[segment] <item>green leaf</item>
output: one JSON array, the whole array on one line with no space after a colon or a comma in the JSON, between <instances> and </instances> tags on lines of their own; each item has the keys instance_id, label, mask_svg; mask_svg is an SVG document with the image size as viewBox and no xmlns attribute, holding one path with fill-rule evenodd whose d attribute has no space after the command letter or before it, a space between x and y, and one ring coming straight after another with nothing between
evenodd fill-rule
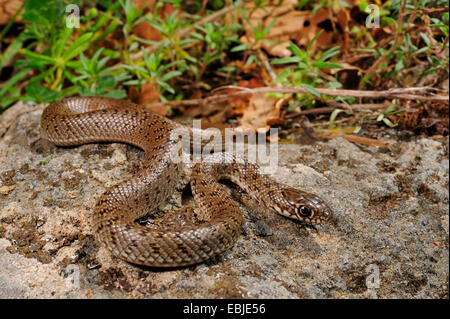
<instances>
[{"instance_id":1,"label":"green leaf","mask_svg":"<svg viewBox=\"0 0 450 319\"><path fill-rule=\"evenodd\" d=\"M103 92L107 90L116 86L116 82L114 76L110 74L105 75L101 76L98 79L98 93Z\"/></svg>"},{"instance_id":2,"label":"green leaf","mask_svg":"<svg viewBox=\"0 0 450 319\"><path fill-rule=\"evenodd\" d=\"M321 98L321 94L316 90L317 89L309 85L305 84L301 84L300 86L307 90L307 91L313 95L318 97Z\"/></svg>"},{"instance_id":3,"label":"green leaf","mask_svg":"<svg viewBox=\"0 0 450 319\"><path fill-rule=\"evenodd\" d=\"M282 64L299 63L301 61L299 57L297 56L291 56L293 57L288 57L284 58L276 59L272 61L271 60L271 64Z\"/></svg>"},{"instance_id":4,"label":"green leaf","mask_svg":"<svg viewBox=\"0 0 450 319\"><path fill-rule=\"evenodd\" d=\"M390 127L393 128L397 126L397 124L393 124L388 118L385 117L382 119L385 124Z\"/></svg>"},{"instance_id":5,"label":"green leaf","mask_svg":"<svg viewBox=\"0 0 450 319\"><path fill-rule=\"evenodd\" d=\"M230 51L232 52L236 52L243 51L248 49L248 45L244 44L241 44L232 48L231 49Z\"/></svg>"},{"instance_id":6,"label":"green leaf","mask_svg":"<svg viewBox=\"0 0 450 319\"><path fill-rule=\"evenodd\" d=\"M314 62L310 64L316 68L323 69L329 69L342 68L344 67L340 65L335 63L325 62Z\"/></svg>"},{"instance_id":7,"label":"green leaf","mask_svg":"<svg viewBox=\"0 0 450 319\"><path fill-rule=\"evenodd\" d=\"M40 81L41 79L45 79L46 77L50 75L55 71L57 67L56 66L52 66L52 67L44 72L42 72L38 75L34 77L33 77L29 80L29 84L36 83Z\"/></svg>"},{"instance_id":8,"label":"green leaf","mask_svg":"<svg viewBox=\"0 0 450 319\"><path fill-rule=\"evenodd\" d=\"M286 80L287 76L292 72L290 70L286 68L282 72L277 75L275 82L277 83L281 83Z\"/></svg>"},{"instance_id":9,"label":"green leaf","mask_svg":"<svg viewBox=\"0 0 450 319\"><path fill-rule=\"evenodd\" d=\"M26 86L26 91L27 93L29 98L35 102L42 103L42 102L47 103L52 102L61 98L61 92L54 91L46 87L42 86L38 84L33 84Z\"/></svg>"},{"instance_id":10,"label":"green leaf","mask_svg":"<svg viewBox=\"0 0 450 319\"><path fill-rule=\"evenodd\" d=\"M50 155L45 158L39 162L39 165L45 165L49 163L53 157L53 153L52 155Z\"/></svg>"},{"instance_id":11,"label":"green leaf","mask_svg":"<svg viewBox=\"0 0 450 319\"><path fill-rule=\"evenodd\" d=\"M166 33L166 29L162 25L155 21L150 19L151 18L146 18L146 21L153 27L158 30L161 34L165 34Z\"/></svg>"},{"instance_id":12,"label":"green leaf","mask_svg":"<svg viewBox=\"0 0 450 319\"><path fill-rule=\"evenodd\" d=\"M310 53L309 52L312 45L317 39L324 31L324 29L322 29L309 43L307 47L306 52Z\"/></svg>"},{"instance_id":13,"label":"green leaf","mask_svg":"<svg viewBox=\"0 0 450 319\"><path fill-rule=\"evenodd\" d=\"M328 82L325 86L325 88L335 89L339 89L342 88L342 84L341 83L336 81L331 81L333 82Z\"/></svg>"},{"instance_id":14,"label":"green leaf","mask_svg":"<svg viewBox=\"0 0 450 319\"><path fill-rule=\"evenodd\" d=\"M126 97L126 93L125 90L121 89L122 90L115 90L107 93L101 94L101 96L113 98L120 99L122 99Z\"/></svg>"},{"instance_id":15,"label":"green leaf","mask_svg":"<svg viewBox=\"0 0 450 319\"><path fill-rule=\"evenodd\" d=\"M426 45L426 46L431 47L431 43L427 35L422 32L419 32L420 35L424 41Z\"/></svg>"},{"instance_id":16,"label":"green leaf","mask_svg":"<svg viewBox=\"0 0 450 319\"><path fill-rule=\"evenodd\" d=\"M305 57L305 53L296 45L293 43L291 41L287 49L293 53L296 56L300 58L304 58Z\"/></svg>"},{"instance_id":17,"label":"green leaf","mask_svg":"<svg viewBox=\"0 0 450 319\"><path fill-rule=\"evenodd\" d=\"M437 67L433 67L428 69L425 71L420 73L418 76L425 76L430 74L440 69L440 68L438 65ZM0 95L1 97L1 93Z\"/></svg>"},{"instance_id":18,"label":"green leaf","mask_svg":"<svg viewBox=\"0 0 450 319\"><path fill-rule=\"evenodd\" d=\"M0 93L0 99L3 99L5 94L18 82L24 78L30 70L30 69L26 68L28 69L23 69L21 70L8 80L5 85L1 88Z\"/></svg>"},{"instance_id":19,"label":"green leaf","mask_svg":"<svg viewBox=\"0 0 450 319\"><path fill-rule=\"evenodd\" d=\"M24 39L24 37L20 36L19 36L11 43L5 51L4 50L3 56L0 56L0 61L1 61L0 65L0 69L10 61L22 47Z\"/></svg>"},{"instance_id":20,"label":"green leaf","mask_svg":"<svg viewBox=\"0 0 450 319\"><path fill-rule=\"evenodd\" d=\"M64 68L63 71L64 76L66 76L69 80L70 82L75 83L76 83L75 76L73 72L67 68Z\"/></svg>"},{"instance_id":21,"label":"green leaf","mask_svg":"<svg viewBox=\"0 0 450 319\"><path fill-rule=\"evenodd\" d=\"M199 70L198 69L195 65L191 65L189 68L189 70L193 73L196 78L197 78L199 74Z\"/></svg>"},{"instance_id":22,"label":"green leaf","mask_svg":"<svg viewBox=\"0 0 450 319\"><path fill-rule=\"evenodd\" d=\"M309 68L309 67L306 63L302 62L299 62L297 66L297 67L294 68L294 71L301 71L308 70Z\"/></svg>"},{"instance_id":23,"label":"green leaf","mask_svg":"<svg viewBox=\"0 0 450 319\"><path fill-rule=\"evenodd\" d=\"M256 61L257 61L257 57L253 54L252 54L250 55L249 55L245 64L245 66L247 66Z\"/></svg>"},{"instance_id":24,"label":"green leaf","mask_svg":"<svg viewBox=\"0 0 450 319\"><path fill-rule=\"evenodd\" d=\"M384 114L382 113L377 117L376 121L378 122L382 120L383 120L384 116Z\"/></svg>"},{"instance_id":25,"label":"green leaf","mask_svg":"<svg viewBox=\"0 0 450 319\"><path fill-rule=\"evenodd\" d=\"M15 102L21 99L22 97L21 90L20 90L13 87L7 92L9 93L8 96L0 98L0 111L6 108Z\"/></svg>"},{"instance_id":26,"label":"green leaf","mask_svg":"<svg viewBox=\"0 0 450 319\"><path fill-rule=\"evenodd\" d=\"M62 54L61 53L68 42L69 38L71 35L74 29L75 28L68 28L66 27L62 33L58 35L60 37L58 41L55 44L53 48L53 56L56 57L60 56Z\"/></svg>"},{"instance_id":27,"label":"green leaf","mask_svg":"<svg viewBox=\"0 0 450 319\"><path fill-rule=\"evenodd\" d=\"M68 61L64 64L69 68L75 69L79 69L77 71L81 73L87 73L85 72L89 69L85 69L81 61L79 60L75 60L71 61Z\"/></svg>"},{"instance_id":28,"label":"green leaf","mask_svg":"<svg viewBox=\"0 0 450 319\"><path fill-rule=\"evenodd\" d=\"M381 22L385 24L391 24L395 25L397 24L395 19L385 16L381 18Z\"/></svg>"},{"instance_id":29,"label":"green leaf","mask_svg":"<svg viewBox=\"0 0 450 319\"><path fill-rule=\"evenodd\" d=\"M170 72L169 72L165 74L161 77L161 80L164 81L164 82L169 80L174 77L180 76L183 73L179 71L172 71Z\"/></svg>"},{"instance_id":30,"label":"green leaf","mask_svg":"<svg viewBox=\"0 0 450 319\"><path fill-rule=\"evenodd\" d=\"M269 25L264 28L265 29L261 32L265 35L267 35L267 34L276 22L276 19L273 19Z\"/></svg>"},{"instance_id":31,"label":"green leaf","mask_svg":"<svg viewBox=\"0 0 450 319\"><path fill-rule=\"evenodd\" d=\"M94 55L92 58L93 61L98 61L99 57L102 53L104 49L105 48L100 48Z\"/></svg>"},{"instance_id":32,"label":"green leaf","mask_svg":"<svg viewBox=\"0 0 450 319\"><path fill-rule=\"evenodd\" d=\"M331 114L329 120L329 129L333 129L334 127L334 122L336 118L339 113L344 112L344 110L342 109L335 109Z\"/></svg>"},{"instance_id":33,"label":"green leaf","mask_svg":"<svg viewBox=\"0 0 450 319\"><path fill-rule=\"evenodd\" d=\"M90 68L89 61L83 53L81 51L80 55L80 59L82 63L84 69L88 71L89 71Z\"/></svg>"},{"instance_id":34,"label":"green leaf","mask_svg":"<svg viewBox=\"0 0 450 319\"><path fill-rule=\"evenodd\" d=\"M80 95L85 96L90 96L95 95L95 93L91 91L91 89L85 86L80 82L77 82L76 85L77 90Z\"/></svg>"},{"instance_id":35,"label":"green leaf","mask_svg":"<svg viewBox=\"0 0 450 319\"><path fill-rule=\"evenodd\" d=\"M405 66L405 62L403 60L399 60L396 64L395 69L395 71L399 71L403 69Z\"/></svg>"},{"instance_id":36,"label":"green leaf","mask_svg":"<svg viewBox=\"0 0 450 319\"><path fill-rule=\"evenodd\" d=\"M35 60L41 63L46 64L56 64L56 60L53 58L46 55L40 54L35 53L27 49L23 49L23 54L31 60Z\"/></svg>"},{"instance_id":37,"label":"green leaf","mask_svg":"<svg viewBox=\"0 0 450 319\"><path fill-rule=\"evenodd\" d=\"M63 59L64 58L66 62L77 56L89 46L89 39L92 37L93 33L91 32L87 32L82 35L73 42L67 49L63 55Z\"/></svg>"},{"instance_id":38,"label":"green leaf","mask_svg":"<svg viewBox=\"0 0 450 319\"><path fill-rule=\"evenodd\" d=\"M337 54L339 54L339 46L336 46L329 49L322 54L318 60L318 61L323 62L324 62L330 58Z\"/></svg>"},{"instance_id":39,"label":"green leaf","mask_svg":"<svg viewBox=\"0 0 450 319\"><path fill-rule=\"evenodd\" d=\"M360 48L356 48L352 51L359 52L363 52L374 53L374 55L377 51L374 49L367 48L363 48L359 49Z\"/></svg>"},{"instance_id":40,"label":"green leaf","mask_svg":"<svg viewBox=\"0 0 450 319\"><path fill-rule=\"evenodd\" d=\"M223 72L230 73L235 71L236 69L236 67L234 66L224 66L226 67L219 68L218 71Z\"/></svg>"}]
</instances>

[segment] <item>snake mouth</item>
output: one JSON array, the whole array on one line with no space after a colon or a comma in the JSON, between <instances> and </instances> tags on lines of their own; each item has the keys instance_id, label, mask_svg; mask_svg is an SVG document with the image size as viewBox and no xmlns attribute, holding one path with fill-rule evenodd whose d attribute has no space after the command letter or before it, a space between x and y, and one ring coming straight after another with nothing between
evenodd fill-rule
<instances>
[{"instance_id":1,"label":"snake mouth","mask_svg":"<svg viewBox=\"0 0 450 319\"><path fill-rule=\"evenodd\" d=\"M321 211L321 220L325 221L323 222L327 222L331 220L332 220L333 216L333 212L324 202L323 205L324 206Z\"/></svg>"},{"instance_id":2,"label":"snake mouth","mask_svg":"<svg viewBox=\"0 0 450 319\"><path fill-rule=\"evenodd\" d=\"M332 218L324 217L318 217L314 218L305 218L301 220L303 221L312 224L317 225L322 224L329 221Z\"/></svg>"}]
</instances>

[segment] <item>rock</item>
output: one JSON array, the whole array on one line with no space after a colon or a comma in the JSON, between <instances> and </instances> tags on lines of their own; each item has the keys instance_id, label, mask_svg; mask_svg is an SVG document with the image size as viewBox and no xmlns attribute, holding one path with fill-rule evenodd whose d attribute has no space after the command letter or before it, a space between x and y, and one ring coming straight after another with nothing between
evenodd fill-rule
<instances>
[{"instance_id":1,"label":"rock","mask_svg":"<svg viewBox=\"0 0 450 319\"><path fill-rule=\"evenodd\" d=\"M271 176L278 181L318 195L328 202L336 214L332 222L313 227L270 213L245 210L245 227L235 246L221 255L201 264L169 271L132 265L113 257L94 240L90 222L93 205L105 189L129 177L141 167L143 153L135 148L121 144L93 144L61 149L40 138L39 120L44 105L33 106L19 103L8 111L8 120L0 121L3 135L0 142L0 297L5 298L114 298L371 298L448 298L449 241L448 222L448 185L449 173L448 138L443 141L417 137L397 141L394 137L389 137L390 147L376 147L356 145L340 138L308 145L279 144L279 164ZM182 191L169 201L170 209L193 204ZM15 121L11 121L11 115L22 108L27 109ZM177 218L193 215L191 209L185 209ZM165 220L158 213L154 220Z\"/></svg>"}]
</instances>

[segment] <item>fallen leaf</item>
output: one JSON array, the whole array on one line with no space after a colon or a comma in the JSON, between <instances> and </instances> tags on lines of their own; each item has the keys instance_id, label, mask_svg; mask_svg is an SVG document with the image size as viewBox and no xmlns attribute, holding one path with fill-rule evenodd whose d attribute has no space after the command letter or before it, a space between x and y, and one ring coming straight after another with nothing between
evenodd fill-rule
<instances>
[{"instance_id":1,"label":"fallen leaf","mask_svg":"<svg viewBox=\"0 0 450 319\"><path fill-rule=\"evenodd\" d=\"M341 137L351 142L365 145L374 146L386 146L390 145L390 143L386 141L382 141L370 138L362 137L354 135L339 134L335 134L325 133L326 134L319 133L314 134L315 139L316 138L320 138L333 139L339 137Z\"/></svg>"},{"instance_id":2,"label":"fallen leaf","mask_svg":"<svg viewBox=\"0 0 450 319\"><path fill-rule=\"evenodd\" d=\"M292 54L287 48L290 42L294 41L300 46L307 47L310 42L322 28L317 25L330 18L330 11L323 8L314 13L310 11L299 11L294 8L298 1L283 1L283 4L279 6L273 5L278 3L278 1L268 1L273 6L268 6L262 9L257 9L249 12L248 20L251 25L244 23L244 27L246 34L239 39L245 44L252 46L252 49L264 48L270 55L281 57L287 57ZM327 32L323 32L314 43L311 49L312 53L316 47L325 45L332 42L332 38ZM273 24L262 42L255 43L255 39L252 29L257 29L259 24L263 30ZM253 4L249 3L248 7Z\"/></svg>"},{"instance_id":3,"label":"fallen leaf","mask_svg":"<svg viewBox=\"0 0 450 319\"><path fill-rule=\"evenodd\" d=\"M158 86L154 81L150 80L149 81L149 82L142 84L141 88L141 92L139 98L138 103L142 105L147 104L149 104L159 102L159 91Z\"/></svg>"},{"instance_id":4,"label":"fallen leaf","mask_svg":"<svg viewBox=\"0 0 450 319\"><path fill-rule=\"evenodd\" d=\"M147 109L152 111L163 116L168 115L169 109L165 106L155 105L157 106L151 106L151 104L156 103L160 101L159 97L159 93L158 86L154 82L150 80L150 81L146 83L141 86L141 92L139 96L138 103L140 105L144 105Z\"/></svg>"},{"instance_id":5,"label":"fallen leaf","mask_svg":"<svg viewBox=\"0 0 450 319\"><path fill-rule=\"evenodd\" d=\"M273 97L267 97L266 94L255 94L250 98L248 107L242 109L242 115L239 121L239 127L245 128L245 130L253 130L253 132L266 133L270 128L270 122L278 121L280 117L279 116L279 110L275 107L278 99Z\"/></svg>"},{"instance_id":6,"label":"fallen leaf","mask_svg":"<svg viewBox=\"0 0 450 319\"><path fill-rule=\"evenodd\" d=\"M142 21L136 25L133 29L134 34L143 39L153 41L161 41L162 37L159 31L152 26L146 21ZM144 9L144 13L149 12L153 12L155 5L156 0L131 0L137 10ZM172 14L176 9L169 3L165 3L160 13L160 17L164 19L166 15Z\"/></svg>"},{"instance_id":7,"label":"fallen leaf","mask_svg":"<svg viewBox=\"0 0 450 319\"><path fill-rule=\"evenodd\" d=\"M25 0L0 0L0 25L4 25L8 23L8 22L14 15L22 6ZM20 20L20 16L21 15L17 16L16 21Z\"/></svg>"},{"instance_id":8,"label":"fallen leaf","mask_svg":"<svg viewBox=\"0 0 450 319\"><path fill-rule=\"evenodd\" d=\"M346 55L348 49L349 43L349 26L348 26L350 18L350 13L344 8L343 8L338 12L337 17L338 25L339 25L343 32L344 39L343 41L343 45L341 46L341 50L344 56Z\"/></svg>"}]
</instances>

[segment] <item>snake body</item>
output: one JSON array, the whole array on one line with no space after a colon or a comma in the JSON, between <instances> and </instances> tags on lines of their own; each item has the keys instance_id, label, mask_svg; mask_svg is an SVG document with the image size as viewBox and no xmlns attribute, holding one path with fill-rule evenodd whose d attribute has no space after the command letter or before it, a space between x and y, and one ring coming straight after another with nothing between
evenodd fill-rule
<instances>
[{"instance_id":1,"label":"snake body","mask_svg":"<svg viewBox=\"0 0 450 319\"><path fill-rule=\"evenodd\" d=\"M177 123L147 110L131 102L109 98L97 97L73 97L52 103L45 108L41 120L41 130L44 138L60 146L73 146L87 143L104 142L121 142L134 145L142 149L146 155L143 167L135 176L108 189L98 200L94 209L92 223L96 238L102 244L115 256L132 263L151 266L170 267L189 265L199 263L225 251L233 246L239 236L243 222L243 218L238 205L230 197L218 180L227 179L238 185L263 205L284 216L312 223L318 223L331 219L332 212L322 199L316 196L278 183L259 172L258 166L243 159L238 159L227 153L223 152L212 154L205 162L194 164L190 181L193 195L198 210L211 218L207 221L196 226L181 226L177 228L151 229L137 223L137 219L157 209L174 192L183 164L172 161L171 156L176 144L170 133L181 126Z\"/></svg>"}]
</instances>

